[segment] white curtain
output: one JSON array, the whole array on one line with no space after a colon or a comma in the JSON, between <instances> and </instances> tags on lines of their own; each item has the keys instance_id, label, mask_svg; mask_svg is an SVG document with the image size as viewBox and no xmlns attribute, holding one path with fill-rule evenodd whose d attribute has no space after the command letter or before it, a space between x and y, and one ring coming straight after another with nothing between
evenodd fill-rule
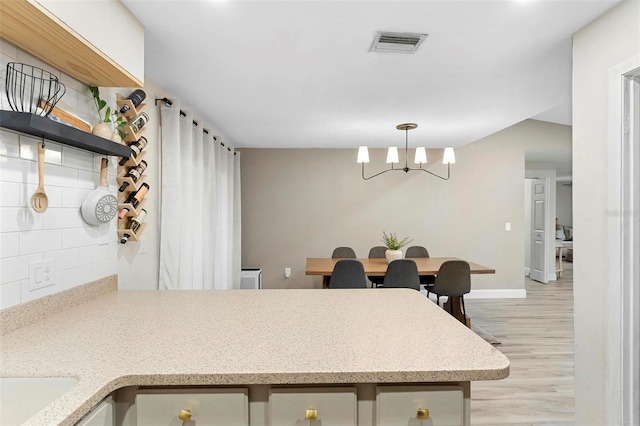
<instances>
[{"instance_id":1,"label":"white curtain","mask_svg":"<svg viewBox=\"0 0 640 426\"><path fill-rule=\"evenodd\" d=\"M192 114L181 115L179 102L173 101L172 106L161 103L161 178L160 252L159 289L228 289L240 287L241 266L240 187L240 158L233 148L223 145L201 127L195 125Z\"/></svg>"}]
</instances>

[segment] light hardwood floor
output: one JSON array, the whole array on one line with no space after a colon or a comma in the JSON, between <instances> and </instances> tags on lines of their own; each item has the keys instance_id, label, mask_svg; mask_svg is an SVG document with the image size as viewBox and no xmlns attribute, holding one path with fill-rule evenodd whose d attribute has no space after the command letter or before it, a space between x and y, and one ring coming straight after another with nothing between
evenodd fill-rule
<instances>
[{"instance_id":1,"label":"light hardwood floor","mask_svg":"<svg viewBox=\"0 0 640 426\"><path fill-rule=\"evenodd\" d=\"M511 360L510 376L506 380L496 381L472 382L471 391L472 425L511 426L535 425L540 426L565 426L574 425L574 350L573 327L573 273L572 264L563 262L565 269L563 275L558 281L542 284L526 278L525 284L527 299L473 299L465 300L468 313L473 322L503 342L497 348Z\"/></svg>"}]
</instances>

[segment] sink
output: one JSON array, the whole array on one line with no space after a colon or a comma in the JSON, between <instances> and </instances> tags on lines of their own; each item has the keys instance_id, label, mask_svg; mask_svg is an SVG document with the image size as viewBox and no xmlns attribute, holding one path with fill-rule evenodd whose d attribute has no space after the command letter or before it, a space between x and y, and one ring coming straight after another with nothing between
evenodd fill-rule
<instances>
[{"instance_id":1,"label":"sink","mask_svg":"<svg viewBox=\"0 0 640 426\"><path fill-rule=\"evenodd\" d=\"M0 425L18 425L23 423L33 416L78 383L78 380L74 378L0 378Z\"/></svg>"}]
</instances>

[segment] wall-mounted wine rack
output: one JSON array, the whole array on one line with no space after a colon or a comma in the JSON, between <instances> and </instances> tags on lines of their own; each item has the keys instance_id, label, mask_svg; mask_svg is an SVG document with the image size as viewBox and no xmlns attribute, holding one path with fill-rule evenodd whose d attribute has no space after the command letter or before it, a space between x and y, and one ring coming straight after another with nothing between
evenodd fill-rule
<instances>
[{"instance_id":1,"label":"wall-mounted wine rack","mask_svg":"<svg viewBox=\"0 0 640 426\"><path fill-rule=\"evenodd\" d=\"M148 223L144 221L136 232L127 227L130 220L139 214L146 204L146 197L135 207L131 204L126 202L132 192L138 191L146 179L146 174L143 174L135 181L128 176L130 170L138 166L144 159L146 155L146 149L143 149L137 157L132 156L123 164L118 166L118 172L117 179L118 185L128 184L124 191L118 193L118 210L128 209L126 216L118 221L118 235L121 239L125 234L129 234L128 241L139 241ZM146 131L146 125L140 129L138 129L130 124L141 115L147 104L142 103L136 107L132 101L117 94L117 106L118 114L126 119L127 125L120 129L125 133L123 140L127 146L129 146L140 139ZM128 110L124 113L119 113L123 106L127 106Z\"/></svg>"}]
</instances>

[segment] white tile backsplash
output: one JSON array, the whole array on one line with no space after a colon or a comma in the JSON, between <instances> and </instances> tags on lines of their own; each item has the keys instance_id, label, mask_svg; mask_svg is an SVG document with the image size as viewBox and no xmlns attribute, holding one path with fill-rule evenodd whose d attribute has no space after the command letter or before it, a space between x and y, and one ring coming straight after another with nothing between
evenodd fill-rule
<instances>
[{"instance_id":1,"label":"white tile backsplash","mask_svg":"<svg viewBox=\"0 0 640 426\"><path fill-rule=\"evenodd\" d=\"M58 228L62 229L69 228L76 228L84 226L84 222L81 218L78 207L73 207L71 208L49 208L43 215L43 228L47 229Z\"/></svg>"},{"instance_id":2,"label":"white tile backsplash","mask_svg":"<svg viewBox=\"0 0 640 426\"><path fill-rule=\"evenodd\" d=\"M98 184L99 174L93 171L89 171L79 170L78 175L78 188L83 189L87 189L91 190L95 189L96 185Z\"/></svg>"},{"instance_id":3,"label":"white tile backsplash","mask_svg":"<svg viewBox=\"0 0 640 426\"><path fill-rule=\"evenodd\" d=\"M45 164L44 170L45 178L45 183L52 186L73 187L77 187L78 183L78 169L50 164Z\"/></svg>"},{"instance_id":4,"label":"white tile backsplash","mask_svg":"<svg viewBox=\"0 0 640 426\"><path fill-rule=\"evenodd\" d=\"M39 253L34 255L12 257L0 259L0 284L4 284L29 278L29 263L43 260L43 255Z\"/></svg>"},{"instance_id":5,"label":"white tile backsplash","mask_svg":"<svg viewBox=\"0 0 640 426\"><path fill-rule=\"evenodd\" d=\"M55 268L58 273L64 270L73 268L78 267L82 264L80 260L84 259L80 256L82 252L79 248L73 248L69 249L65 249L47 252L44 253L44 258L49 259L54 259L55 263ZM92 263L91 261L86 263Z\"/></svg>"},{"instance_id":6,"label":"white tile backsplash","mask_svg":"<svg viewBox=\"0 0 640 426\"><path fill-rule=\"evenodd\" d=\"M69 269L62 272L62 283L65 290L81 285L94 280L94 265L98 264L91 264L89 265L84 265L80 267ZM102 275L102 277L106 275Z\"/></svg>"},{"instance_id":7,"label":"white tile backsplash","mask_svg":"<svg viewBox=\"0 0 640 426\"><path fill-rule=\"evenodd\" d=\"M47 211L38 214L31 208L30 200L38 184L37 157L37 144L41 142L39 138L5 129L0 129L0 310L117 273L117 261L118 239L115 219L108 225L93 228L83 221L80 212L80 206L98 183L100 161L103 156L45 139L45 163L44 184L49 203ZM58 76L67 89L59 105L93 125L100 120L88 87L3 40L0 40L0 64L4 67L11 61L26 63L40 67ZM35 260L54 259L56 267L56 281L55 285L33 291L29 290L28 264ZM110 191L117 196L116 176L117 170L117 157L109 157L109 177ZM9 109L3 89L0 98L3 109ZM4 74L0 79L4 88Z\"/></svg>"},{"instance_id":8,"label":"white tile backsplash","mask_svg":"<svg viewBox=\"0 0 640 426\"><path fill-rule=\"evenodd\" d=\"M33 161L5 156L0 156L0 181L8 182L29 183L37 184L37 164Z\"/></svg>"},{"instance_id":9,"label":"white tile backsplash","mask_svg":"<svg viewBox=\"0 0 640 426\"><path fill-rule=\"evenodd\" d=\"M19 255L19 232L0 232L0 259L12 257Z\"/></svg>"},{"instance_id":10,"label":"white tile backsplash","mask_svg":"<svg viewBox=\"0 0 640 426\"><path fill-rule=\"evenodd\" d=\"M21 184L14 182L0 182L0 206L11 206L15 207L20 206L20 192Z\"/></svg>"},{"instance_id":11,"label":"white tile backsplash","mask_svg":"<svg viewBox=\"0 0 640 426\"><path fill-rule=\"evenodd\" d=\"M82 228L77 228L65 229L62 235L62 248L71 248L76 247L87 246L96 243L96 235L94 227L87 226Z\"/></svg>"},{"instance_id":12,"label":"white tile backsplash","mask_svg":"<svg viewBox=\"0 0 640 426\"><path fill-rule=\"evenodd\" d=\"M95 155L93 153L65 146L66 147L62 147L62 164L67 167L82 170L92 171L94 168L94 159Z\"/></svg>"},{"instance_id":13,"label":"white tile backsplash","mask_svg":"<svg viewBox=\"0 0 640 426\"><path fill-rule=\"evenodd\" d=\"M67 188L62 188L62 206L67 208L74 207L79 208L91 193L93 189Z\"/></svg>"},{"instance_id":14,"label":"white tile backsplash","mask_svg":"<svg viewBox=\"0 0 640 426\"><path fill-rule=\"evenodd\" d=\"M0 155L4 156L15 157L19 156L19 138L18 134L10 131L2 130L0 133Z\"/></svg>"},{"instance_id":15,"label":"white tile backsplash","mask_svg":"<svg viewBox=\"0 0 640 426\"><path fill-rule=\"evenodd\" d=\"M30 208L22 207L0 207L0 232L34 231L35 230L42 230L42 214L38 214Z\"/></svg>"},{"instance_id":16,"label":"white tile backsplash","mask_svg":"<svg viewBox=\"0 0 640 426\"><path fill-rule=\"evenodd\" d=\"M15 282L0 285L0 309L2 309L17 305L21 303L21 284L20 280Z\"/></svg>"},{"instance_id":17,"label":"white tile backsplash","mask_svg":"<svg viewBox=\"0 0 640 426\"><path fill-rule=\"evenodd\" d=\"M62 230L58 229L53 229L49 230L45 230L26 232L21 232L20 237L20 254L22 255L48 251L57 250L62 248Z\"/></svg>"}]
</instances>

